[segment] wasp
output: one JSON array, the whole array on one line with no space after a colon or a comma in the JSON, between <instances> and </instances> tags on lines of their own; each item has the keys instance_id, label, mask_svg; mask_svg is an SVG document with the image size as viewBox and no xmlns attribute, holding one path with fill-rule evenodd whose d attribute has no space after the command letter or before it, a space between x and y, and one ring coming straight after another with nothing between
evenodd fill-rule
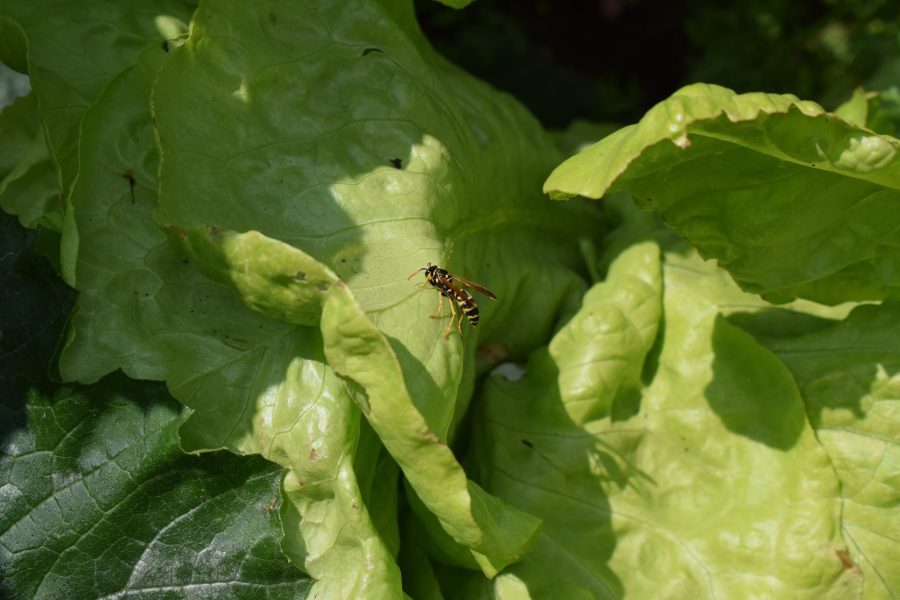
<instances>
[{"instance_id":1,"label":"wasp","mask_svg":"<svg viewBox=\"0 0 900 600\"><path fill-rule=\"evenodd\" d=\"M457 304L473 327L478 325L479 317L479 310L474 298L470 292L462 288L465 286L481 293L491 299L496 299L496 295L491 291L483 286L454 274L429 262L427 266L416 270L409 276L408 280L420 272L424 271L425 282L440 291L437 312L430 317L439 319L442 315L442 305L444 297L448 298L452 314L450 322L444 334L446 340L452 331L454 319L456 319L458 332L462 338L461 325L462 316L457 314Z\"/></svg>"}]
</instances>

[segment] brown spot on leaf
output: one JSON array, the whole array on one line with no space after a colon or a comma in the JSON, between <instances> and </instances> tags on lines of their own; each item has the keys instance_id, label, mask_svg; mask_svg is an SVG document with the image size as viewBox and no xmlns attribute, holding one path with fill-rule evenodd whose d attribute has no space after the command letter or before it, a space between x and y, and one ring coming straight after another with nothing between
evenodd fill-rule
<instances>
[{"instance_id":1,"label":"brown spot on leaf","mask_svg":"<svg viewBox=\"0 0 900 600\"><path fill-rule=\"evenodd\" d=\"M135 201L134 189L136 184L136 180L134 178L133 171L130 169L122 173L120 176L127 181L129 185L129 189L133 205Z\"/></svg>"},{"instance_id":2,"label":"brown spot on leaf","mask_svg":"<svg viewBox=\"0 0 900 600\"><path fill-rule=\"evenodd\" d=\"M836 555L841 561L845 569L851 570L855 573L860 574L861 571L857 563L854 562L846 549L841 549L836 551Z\"/></svg>"}]
</instances>

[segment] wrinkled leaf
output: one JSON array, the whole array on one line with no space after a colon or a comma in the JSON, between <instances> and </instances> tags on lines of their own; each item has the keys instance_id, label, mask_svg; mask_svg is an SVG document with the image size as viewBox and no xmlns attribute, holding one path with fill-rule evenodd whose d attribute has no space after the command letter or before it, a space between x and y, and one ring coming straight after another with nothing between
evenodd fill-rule
<instances>
[{"instance_id":1,"label":"wrinkled leaf","mask_svg":"<svg viewBox=\"0 0 900 600\"><path fill-rule=\"evenodd\" d=\"M789 371L775 355L721 317L718 303L743 295L726 281L705 275L710 269L698 257L684 258L685 248L677 245L663 254L664 310L658 350L648 355L637 353L626 357L643 373L644 385L629 411L580 424L572 420L561 396L560 357L566 357L562 341L572 335L564 328L551 343L558 351L537 350L529 359L523 379L509 382L496 375L490 378L482 400L483 422L476 446L477 469L486 488L546 521L534 551L493 583L496 597L515 597L525 589L532 597L736 597L750 590L778 597L851 597L862 583L857 573L841 560L848 553L840 534L839 484L828 457L806 420L803 401ZM607 315L609 333L584 342L599 349L616 343L622 308L607 294L590 292L573 325L590 315ZM650 241L616 255L603 286L613 289L641 276L640 269L623 269L626 264L653 264L640 256L659 252ZM629 370L620 369L593 391L599 403L614 399L618 381L628 382ZM586 349L575 344L571 350L580 357ZM630 308L640 314L641 303Z\"/></svg>"},{"instance_id":2,"label":"wrinkled leaf","mask_svg":"<svg viewBox=\"0 0 900 600\"><path fill-rule=\"evenodd\" d=\"M544 184L545 191L558 199L576 194L596 198L617 190L628 190L650 208L658 212L667 224L695 245L702 255L728 270L743 289L782 301L802 297L833 304L846 301L884 298L900 285L900 249L895 242L900 221L900 159L897 139L877 134L831 115L815 104L787 95L737 94L721 87L699 84L683 88L648 112L638 125L626 127L560 165Z\"/></svg>"},{"instance_id":3,"label":"wrinkled leaf","mask_svg":"<svg viewBox=\"0 0 900 600\"><path fill-rule=\"evenodd\" d=\"M792 371L805 401L810 420L840 479L843 503L841 512L843 534L850 547L846 560L849 567L861 571L865 585L864 598L889 598L900 586L900 522L897 517L900 504L900 364L900 305L891 303L880 306L863 306L856 309L843 321L821 330L792 338L764 340Z\"/></svg>"},{"instance_id":4,"label":"wrinkled leaf","mask_svg":"<svg viewBox=\"0 0 900 600\"><path fill-rule=\"evenodd\" d=\"M359 417L323 359L318 329L284 323L316 324L319 304L335 280L322 263L321 245L294 243L295 248L271 238L291 222L290 211L317 210L332 201L330 195L285 208L287 218L275 218L273 211L237 209L231 193L221 193L221 182L230 180L246 189L239 197L264 199L271 188L271 170L263 180L238 162L220 166L191 163L219 150L236 151L260 135L278 103L267 103L265 113L248 112L225 80L227 95L198 114L189 108L218 89L210 84L194 90L198 70L226 62L193 61L194 52L212 53L228 36L214 35L204 44L205 29L224 21L202 10L191 40L172 54L156 83L154 101L163 152L160 219L169 226L169 239L161 235L147 218L155 168L147 131L148 117L139 110L153 73L142 64L116 78L84 118L80 174L72 194L73 222L80 237L76 278L83 293L62 363L65 376L90 381L117 366L135 377L165 379L173 393L196 411L182 429L182 443L191 450L226 447L245 453L258 452L292 470L285 487L302 520L303 540L287 539L288 553L322 581L321 592L347 596L366 590L375 597L399 583L396 569L371 520L354 477L370 478L369 472L354 473L353 449ZM430 443L437 448L460 415L454 400L468 401L459 347L436 336L441 326L416 307L436 297L418 292L403 267L401 306L372 312L380 328L395 327L402 338L391 338L387 355L397 354L411 392L406 410L420 411L438 435ZM493 571L522 554L537 522L511 511L470 485L448 451L449 466L461 475L462 504L455 508L431 492L428 507L446 516L448 529L480 555L485 570ZM192 153L193 137L184 138L183 118L216 117L213 108L238 111L223 119L248 125L234 129L210 127L208 132L221 132L223 140ZM374 282L384 260L364 270L351 253L389 247L375 236L365 244L332 244L339 253L327 262L341 275L354 268ZM589 226L582 209L561 212L551 207L547 219L535 219L528 205L543 202L534 193L520 211L527 223L555 226L561 234L571 222ZM429 181L414 173L404 174L387 159L373 180L404 175L411 191L405 201L432 210L414 184ZM573 274L560 268L547 272L555 291L548 300L551 308L579 289ZM527 134L541 141L541 133L517 106L507 103L491 125L499 133L512 131L502 119L521 119ZM375 232L389 232L390 221L378 222L379 205L368 201L355 207L361 220L373 210ZM434 130L458 146L473 142L439 120ZM275 40L250 28L257 59ZM297 221L302 231L328 231L327 211L318 220ZM271 14L258 23L273 27L291 25L290 13ZM493 522L507 513L525 525L506 532ZM487 90L461 75L449 72L478 97ZM496 211L521 204L523 200L507 191ZM279 161L310 160L273 145ZM367 28L364 33L381 35L403 48L404 37ZM575 254L566 248L546 254L549 264ZM525 232L510 230L505 240L532 244ZM246 86L246 93L270 90L266 78ZM540 309L537 327L550 327L553 314ZM289 81L271 88L271 93L296 94ZM409 328L410 307L420 314L421 329ZM468 236L480 249L480 228L470 226ZM370 227L353 227L339 241L345 242ZM220 5L215 10L254 11L254 7ZM365 297L376 298L374 287L356 284ZM410 436L397 422L387 435ZM433 223L422 220L427 239L434 239ZM177 148L179 159L165 162L168 147ZM328 53L323 53L321 64L310 66L326 73ZM476 500L471 510L488 518L466 516L470 499ZM207 193L182 195L202 183ZM278 45L270 51L282 62L285 50ZM105 157L108 148L124 148L116 157ZM255 226L259 232L232 233L222 225L242 231ZM346 168L338 154L330 168ZM215 203L206 201L208 191L217 190ZM340 192L350 198L359 184ZM171 203L173 198L187 198L186 206ZM443 67L424 45L424 55ZM189 262L193 262L210 280L199 276ZM374 54L352 52L354 60ZM343 15L322 14L340 23ZM280 35L298 35L289 26ZM500 245L493 252L515 252ZM442 151L433 165L440 170ZM386 203L389 217L398 212ZM123 251L109 254L110 244ZM455 110L472 110L467 102ZM416 356L428 357L427 368ZM338 565L357 565L359 572ZM555 155L547 144L544 156ZM405 157L400 164L417 165ZM535 165L534 154L524 164Z\"/></svg>"},{"instance_id":5,"label":"wrinkled leaf","mask_svg":"<svg viewBox=\"0 0 900 600\"><path fill-rule=\"evenodd\" d=\"M644 358L655 341L661 313L661 299L659 258L656 243L646 247L636 244L616 260L608 274L609 281L595 286L583 296L583 307L553 339L549 346L549 352L559 370L558 388L561 400L570 418L578 425L613 414L622 419L636 402L642 386L641 373Z\"/></svg>"},{"instance_id":6,"label":"wrinkled leaf","mask_svg":"<svg viewBox=\"0 0 900 600\"><path fill-rule=\"evenodd\" d=\"M222 453L199 458L183 456L178 445L179 409L158 384L135 383L118 375L88 388L61 388L51 397L32 391L28 401L28 428L14 433L4 441L4 457L0 462L0 497L4 506L0 540L0 567L3 573L3 589L17 597L100 597L114 595L165 598L172 594L207 597L257 598L305 598L310 581L287 562L279 547L281 533L278 515L280 474L276 467L260 459L249 460Z\"/></svg>"},{"instance_id":7,"label":"wrinkled leaf","mask_svg":"<svg viewBox=\"0 0 900 600\"><path fill-rule=\"evenodd\" d=\"M311 581L288 563L278 547L282 535L277 517L280 498L278 469L258 459L247 460L224 454L209 455L201 459L184 456L178 446L179 407L159 384L130 381L118 374L90 387L61 387L49 381L46 372L74 298L44 259L34 252L34 233L19 228L12 216L0 215L3 227L0 278L0 319L3 391L0 466L0 595L15 598L79 598L138 595L149 598L183 597L304 598Z\"/></svg>"},{"instance_id":8,"label":"wrinkled leaf","mask_svg":"<svg viewBox=\"0 0 900 600\"><path fill-rule=\"evenodd\" d=\"M330 293L322 318L322 328L328 362L337 373L362 387L354 396L364 414L402 470L416 494L440 522L444 530L459 543L471 550L476 563L491 577L510 563L520 559L531 545L541 522L528 514L519 512L485 492L475 483L466 479L466 475L449 448L436 437L407 395L400 366L388 343L353 299L345 285L339 284Z\"/></svg>"},{"instance_id":9,"label":"wrinkled leaf","mask_svg":"<svg viewBox=\"0 0 900 600\"><path fill-rule=\"evenodd\" d=\"M151 81L164 52L154 47L142 56L142 61L113 80L85 117L80 152L82 168L71 195L71 224L81 233L76 277L82 292L61 363L63 377L94 381L113 368L120 368L135 378L166 379L176 397L196 410L180 430L181 444L190 451L227 447L243 453L258 453L291 470L285 484L289 505L283 515L303 514L308 518L285 528L287 555L325 583L318 592L350 598L363 585L375 597L385 594L384 584L399 590L399 575L389 573L392 561L363 509L354 478L352 453L359 417L322 359L315 329L293 327L258 315L244 307L229 287L204 277L182 253L189 250L205 272L220 280L237 273L241 255L228 251L247 247L241 237L201 229L185 240L175 231L173 244L151 219L155 199L157 159L152 144L151 116L147 110ZM346 526L353 503L358 507L355 530ZM376 572L377 585L358 569ZM246 399L258 398L258 407L251 410ZM243 282L252 290L256 281L253 277ZM267 243L250 235L249 243ZM341 561L357 569L339 568Z\"/></svg>"},{"instance_id":10,"label":"wrinkled leaf","mask_svg":"<svg viewBox=\"0 0 900 600\"><path fill-rule=\"evenodd\" d=\"M0 10L0 17L6 17L13 22L9 27L20 27L27 44L27 66L51 152L58 166L61 189L67 190L77 174L77 152L80 118L113 77L135 62L138 55L151 45L160 46L167 40L179 36L192 10L192 5L174 0L135 5L130 2L36 0L32 2L6 2ZM8 49L16 63L24 63L20 57L25 51L25 44ZM103 52L90 52L101 47Z\"/></svg>"},{"instance_id":11,"label":"wrinkled leaf","mask_svg":"<svg viewBox=\"0 0 900 600\"><path fill-rule=\"evenodd\" d=\"M5 212L17 215L23 226L30 228L42 227L58 232L62 230L62 206L55 168L46 145L38 114L36 99L34 93L18 98L0 112L0 139L4 140L0 154L0 206Z\"/></svg>"}]
</instances>

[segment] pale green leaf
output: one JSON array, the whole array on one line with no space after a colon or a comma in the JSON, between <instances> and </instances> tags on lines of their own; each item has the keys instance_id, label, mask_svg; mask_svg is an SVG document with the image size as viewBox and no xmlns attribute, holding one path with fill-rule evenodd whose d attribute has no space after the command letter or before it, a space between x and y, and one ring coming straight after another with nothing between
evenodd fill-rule
<instances>
[{"instance_id":1,"label":"pale green leaf","mask_svg":"<svg viewBox=\"0 0 900 600\"><path fill-rule=\"evenodd\" d=\"M559 356L542 349L530 356L523 378L515 382L492 376L482 397L483 423L477 442L477 469L486 488L520 508L544 518L545 524L534 551L495 581L492 593L498 598L533 597L741 597L766 594L773 597L846 598L858 594L863 580L841 560L847 551L840 529L840 486L828 456L807 421L803 401L790 372L775 355L721 316L722 307L743 296L755 310L762 304L721 278L708 279L706 266L680 244L664 252L664 312L657 349L648 355L639 352L625 356L643 375L644 384L630 412L580 424L573 421L561 394ZM595 353L614 341L623 306L608 294L592 292L573 323L590 315L607 315L611 334L594 337ZM650 264L634 255L658 252L649 241L615 256L603 287L627 286L636 273L627 264ZM634 370L619 369L593 390L598 403L615 393L617 381L628 382ZM625 315L640 314L641 303L634 303ZM564 329L550 346L567 336Z\"/></svg>"},{"instance_id":2,"label":"pale green leaf","mask_svg":"<svg viewBox=\"0 0 900 600\"><path fill-rule=\"evenodd\" d=\"M815 332L793 338L765 340L792 371L805 401L810 420L840 479L842 503L842 530L850 548L845 559L849 568L860 570L864 578L864 598L891 598L900 587L900 407L900 330L900 305L892 303L879 306L862 306L855 310L843 321Z\"/></svg>"}]
</instances>

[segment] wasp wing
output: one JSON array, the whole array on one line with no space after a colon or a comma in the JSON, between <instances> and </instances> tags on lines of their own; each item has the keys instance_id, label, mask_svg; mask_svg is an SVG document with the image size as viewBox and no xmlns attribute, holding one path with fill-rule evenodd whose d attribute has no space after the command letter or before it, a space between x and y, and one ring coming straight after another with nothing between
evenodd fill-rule
<instances>
[{"instance_id":1,"label":"wasp wing","mask_svg":"<svg viewBox=\"0 0 900 600\"><path fill-rule=\"evenodd\" d=\"M490 290L481 285L454 274L449 274L450 278L467 287L469 287L479 292L492 299L496 300L497 298L495 294Z\"/></svg>"}]
</instances>

